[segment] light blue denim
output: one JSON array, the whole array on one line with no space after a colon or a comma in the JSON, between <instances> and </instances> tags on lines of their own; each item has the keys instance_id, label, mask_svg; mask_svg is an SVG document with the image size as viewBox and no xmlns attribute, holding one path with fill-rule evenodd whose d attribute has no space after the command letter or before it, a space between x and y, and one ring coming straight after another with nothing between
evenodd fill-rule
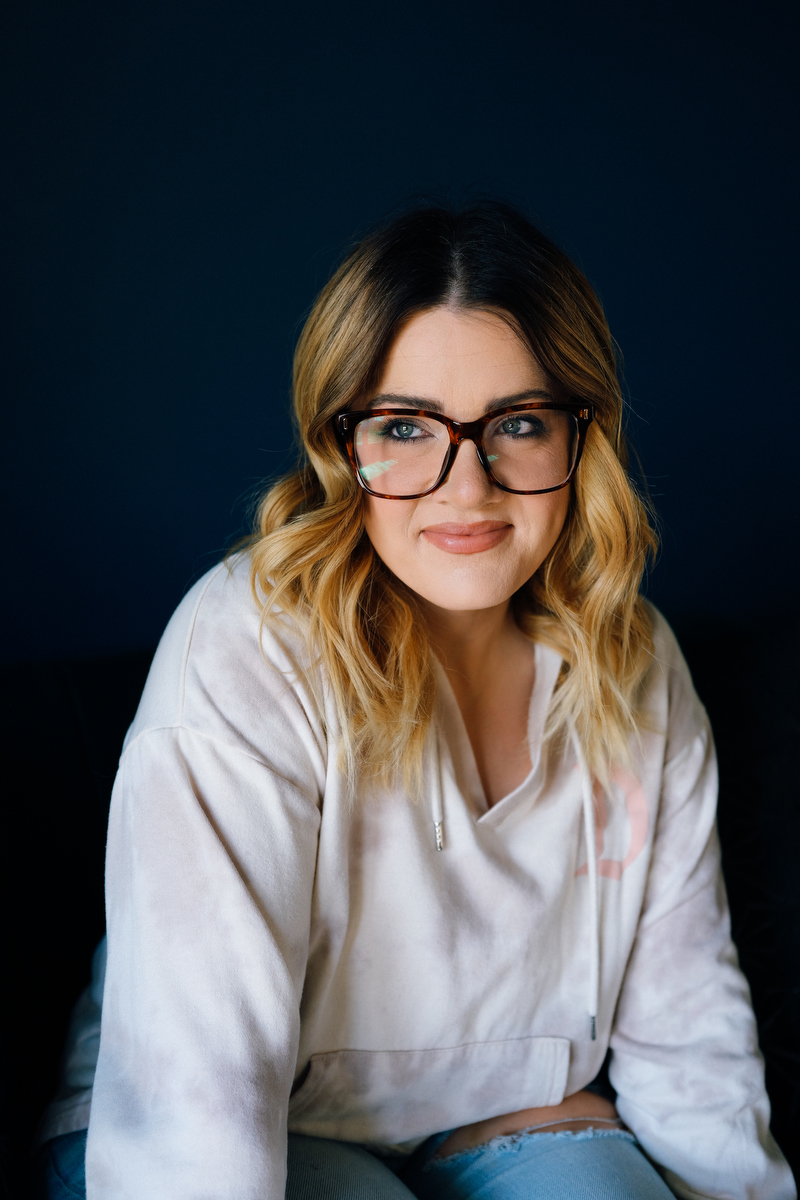
<instances>
[{"instance_id":1,"label":"light blue denim","mask_svg":"<svg viewBox=\"0 0 800 1200\"><path fill-rule=\"evenodd\" d=\"M286 1200L438 1200L674 1200L673 1194L640 1150L632 1135L618 1130L587 1130L578 1132L526 1133L497 1138L485 1145L439 1160L433 1156L448 1133L430 1138L408 1161L381 1160L359 1145L296 1135L289 1136L288 1172ZM85 1130L53 1139L43 1147L36 1165L35 1200L85 1200Z\"/></svg>"},{"instance_id":2,"label":"light blue denim","mask_svg":"<svg viewBox=\"0 0 800 1200\"><path fill-rule=\"evenodd\" d=\"M417 1200L674 1200L673 1194L628 1132L609 1128L551 1132L525 1132L496 1138L484 1145L439 1160L434 1156L446 1133L428 1140L402 1174L405 1182Z\"/></svg>"}]
</instances>

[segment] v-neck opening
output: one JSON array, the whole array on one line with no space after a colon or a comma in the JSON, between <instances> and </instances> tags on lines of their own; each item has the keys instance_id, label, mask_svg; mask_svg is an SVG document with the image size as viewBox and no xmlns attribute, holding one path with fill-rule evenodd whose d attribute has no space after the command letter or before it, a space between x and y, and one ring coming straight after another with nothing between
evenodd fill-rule
<instances>
[{"instance_id":1,"label":"v-neck opening","mask_svg":"<svg viewBox=\"0 0 800 1200\"><path fill-rule=\"evenodd\" d=\"M531 769L521 782L493 805L489 805L480 775L474 750L456 697L445 670L438 660L434 660L440 692L440 703L445 727L442 731L446 741L456 782L465 800L474 811L476 822L483 824L493 823L504 816L528 790L538 775L542 762L542 740L547 713L563 659L556 651L540 643L533 643L534 663L534 680L528 707L527 732Z\"/></svg>"}]
</instances>

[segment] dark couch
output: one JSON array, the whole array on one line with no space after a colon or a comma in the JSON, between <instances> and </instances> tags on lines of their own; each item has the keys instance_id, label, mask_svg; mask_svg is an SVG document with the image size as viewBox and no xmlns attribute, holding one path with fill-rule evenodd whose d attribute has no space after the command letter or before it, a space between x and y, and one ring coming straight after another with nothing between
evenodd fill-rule
<instances>
[{"instance_id":1,"label":"dark couch","mask_svg":"<svg viewBox=\"0 0 800 1200\"><path fill-rule=\"evenodd\" d=\"M55 1087L60 1053L70 1008L87 981L92 950L104 930L102 869L108 801L122 738L135 710L152 655L144 652L106 659L6 665L3 671L6 794L2 870L7 928L4 939L6 1017L2 1024L2 1128L6 1134L0 1167L7 1196L22 1195L28 1153L37 1122ZM763 633L677 623L698 690L712 717L721 764L720 830L734 929L743 967L751 984L773 1108L773 1131L796 1172L800 1172L800 788L797 758L800 753L800 637L787 620L773 620Z\"/></svg>"}]
</instances>

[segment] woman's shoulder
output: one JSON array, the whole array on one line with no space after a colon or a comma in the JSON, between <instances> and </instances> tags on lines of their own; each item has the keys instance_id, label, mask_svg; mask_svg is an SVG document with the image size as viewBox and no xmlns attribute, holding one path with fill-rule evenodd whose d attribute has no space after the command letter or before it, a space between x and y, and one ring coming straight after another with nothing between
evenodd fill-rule
<instances>
[{"instance_id":1,"label":"woman's shoulder","mask_svg":"<svg viewBox=\"0 0 800 1200\"><path fill-rule=\"evenodd\" d=\"M155 655L137 714L125 745L149 730L180 727L240 744L257 755L265 735L271 742L287 720L305 733L323 725L309 680L309 658L303 638L290 620L279 614L267 624L263 619L263 604L252 586L249 554L237 553L211 569L187 592L168 623Z\"/></svg>"},{"instance_id":2,"label":"woman's shoulder","mask_svg":"<svg viewBox=\"0 0 800 1200\"><path fill-rule=\"evenodd\" d=\"M646 599L645 603L651 620L653 644L653 654L652 663L644 679L645 693L650 700L666 711L669 741L675 746L690 740L707 727L707 715L694 687L690 671L677 638L668 621L656 606Z\"/></svg>"},{"instance_id":3,"label":"woman's shoulder","mask_svg":"<svg viewBox=\"0 0 800 1200\"><path fill-rule=\"evenodd\" d=\"M650 620L653 640L654 661L665 671L680 671L685 668L685 664L678 640L668 621L661 612L650 600L642 599Z\"/></svg>"}]
</instances>

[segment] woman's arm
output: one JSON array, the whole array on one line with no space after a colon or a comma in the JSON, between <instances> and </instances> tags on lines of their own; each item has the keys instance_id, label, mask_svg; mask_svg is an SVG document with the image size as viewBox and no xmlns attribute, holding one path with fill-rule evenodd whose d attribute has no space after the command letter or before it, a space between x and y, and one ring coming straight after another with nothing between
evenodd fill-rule
<instances>
[{"instance_id":1,"label":"woman's arm","mask_svg":"<svg viewBox=\"0 0 800 1200\"><path fill-rule=\"evenodd\" d=\"M769 1108L747 983L739 971L730 929L715 822L717 779L713 744L707 723L673 754L665 769L661 805L644 907L618 1007L610 1045L614 1053L609 1076L618 1093L617 1108L650 1156L665 1167L667 1181L679 1196L735 1197L739 1200L790 1200L796 1195L791 1173L769 1132ZM692 692L687 670L681 662L672 708L682 708L680 692Z\"/></svg>"},{"instance_id":2,"label":"woman's arm","mask_svg":"<svg viewBox=\"0 0 800 1200\"><path fill-rule=\"evenodd\" d=\"M305 791L242 750L187 728L162 728L143 733L127 748L112 799L107 860L107 892L109 953L100 1049L87 1152L88 1200L177 1200L204 1195L220 1200L277 1200L284 1196L287 1106L296 1062L300 999L306 961L319 814L311 783Z\"/></svg>"}]
</instances>

